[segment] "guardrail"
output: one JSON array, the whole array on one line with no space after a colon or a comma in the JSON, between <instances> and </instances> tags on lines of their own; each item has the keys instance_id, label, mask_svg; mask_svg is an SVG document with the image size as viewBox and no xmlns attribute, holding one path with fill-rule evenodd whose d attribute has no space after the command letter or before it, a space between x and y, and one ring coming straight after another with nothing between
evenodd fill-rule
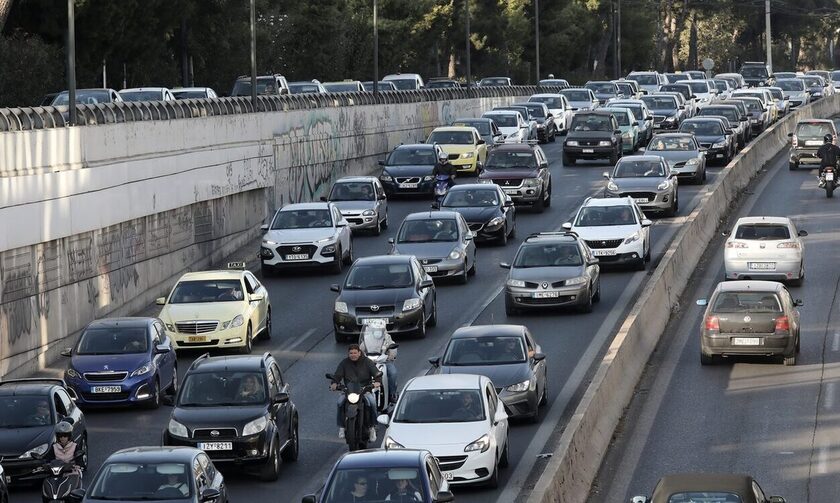
<instances>
[{"instance_id":1,"label":"guardrail","mask_svg":"<svg viewBox=\"0 0 840 503\"><path fill-rule=\"evenodd\" d=\"M532 86L487 87L384 91L376 95L369 92L353 92L272 96L257 96L257 112L276 112L350 106L430 102L463 99L514 96L520 96L542 92L558 92L560 87ZM144 121L188 119L211 116L244 114L256 112L249 96L209 99L193 99L170 101L126 102L89 104L76 104L78 126L86 126ZM43 107L0 108L0 132L21 131L67 127L69 119L69 106Z\"/></svg>"}]
</instances>

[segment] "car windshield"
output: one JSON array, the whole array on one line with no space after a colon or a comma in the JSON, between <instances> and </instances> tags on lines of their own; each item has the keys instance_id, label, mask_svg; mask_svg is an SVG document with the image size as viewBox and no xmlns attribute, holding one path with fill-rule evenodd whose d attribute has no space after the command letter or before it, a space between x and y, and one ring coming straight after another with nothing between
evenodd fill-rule
<instances>
[{"instance_id":1,"label":"car windshield","mask_svg":"<svg viewBox=\"0 0 840 503\"><path fill-rule=\"evenodd\" d=\"M403 391L396 410L393 421L399 423L456 423L481 421L485 419L484 407L480 391L475 389L448 389L444 390L413 390Z\"/></svg>"},{"instance_id":2,"label":"car windshield","mask_svg":"<svg viewBox=\"0 0 840 503\"><path fill-rule=\"evenodd\" d=\"M784 97L781 89L777 89L773 88L775 89L768 89L768 91L774 99L782 100Z\"/></svg>"},{"instance_id":3,"label":"car windshield","mask_svg":"<svg viewBox=\"0 0 840 503\"><path fill-rule=\"evenodd\" d=\"M686 122L681 125L680 130L682 132L691 133L702 136L721 135L723 134L722 128L719 123L710 121L699 121L695 122Z\"/></svg>"},{"instance_id":4,"label":"car windshield","mask_svg":"<svg viewBox=\"0 0 840 503\"><path fill-rule=\"evenodd\" d=\"M398 233L397 239L397 243L415 243L438 242L454 242L458 240L459 235L457 221L453 219L429 219L427 220L408 220L404 221Z\"/></svg>"},{"instance_id":5,"label":"car windshield","mask_svg":"<svg viewBox=\"0 0 840 503\"><path fill-rule=\"evenodd\" d=\"M715 81L714 83L715 87L717 90L722 92L727 91L729 87L725 81Z\"/></svg>"},{"instance_id":6,"label":"car windshield","mask_svg":"<svg viewBox=\"0 0 840 503\"><path fill-rule=\"evenodd\" d=\"M78 355L102 355L125 354L143 354L149 351L149 338L145 327L115 327L101 327L87 328L82 335L75 352Z\"/></svg>"},{"instance_id":7,"label":"car windshield","mask_svg":"<svg viewBox=\"0 0 840 503\"><path fill-rule=\"evenodd\" d=\"M553 86L564 87L569 85L568 81L561 79L544 79L539 81L540 86Z\"/></svg>"},{"instance_id":8,"label":"car windshield","mask_svg":"<svg viewBox=\"0 0 840 503\"><path fill-rule=\"evenodd\" d=\"M591 90L596 93L605 94L616 94L616 88L615 84L609 83L587 83L584 87Z\"/></svg>"},{"instance_id":9,"label":"car windshield","mask_svg":"<svg viewBox=\"0 0 840 503\"><path fill-rule=\"evenodd\" d=\"M359 92L359 86L357 82L342 82L340 83L326 83L322 84L328 92Z\"/></svg>"},{"instance_id":10,"label":"car windshield","mask_svg":"<svg viewBox=\"0 0 840 503\"><path fill-rule=\"evenodd\" d=\"M476 189L450 190L440 206L449 208L470 207L491 207L498 206L500 202L498 191L491 188L485 189Z\"/></svg>"},{"instance_id":11,"label":"car windshield","mask_svg":"<svg viewBox=\"0 0 840 503\"><path fill-rule=\"evenodd\" d=\"M278 212L271 225L270 229L274 230L291 229L318 228L323 228L332 227L333 224L329 209L311 209L307 210L287 210Z\"/></svg>"},{"instance_id":12,"label":"car windshield","mask_svg":"<svg viewBox=\"0 0 840 503\"><path fill-rule=\"evenodd\" d=\"M485 78L480 81L480 85L492 85L505 86L509 85L508 78Z\"/></svg>"},{"instance_id":13,"label":"car windshield","mask_svg":"<svg viewBox=\"0 0 840 503\"><path fill-rule=\"evenodd\" d=\"M756 312L775 313L783 312L775 292L742 291L742 292L721 292L716 298L712 308L712 312L719 313Z\"/></svg>"},{"instance_id":14,"label":"car windshield","mask_svg":"<svg viewBox=\"0 0 840 503\"><path fill-rule=\"evenodd\" d=\"M274 95L278 94L277 83L275 77L257 77L257 95ZM243 79L241 80L237 80L231 93L231 96L251 96L251 83L250 79Z\"/></svg>"},{"instance_id":15,"label":"car windshield","mask_svg":"<svg viewBox=\"0 0 840 503\"><path fill-rule=\"evenodd\" d=\"M609 116L603 115L588 114L586 115L575 115L572 124L572 129L575 131L612 131L613 129Z\"/></svg>"},{"instance_id":16,"label":"car windshield","mask_svg":"<svg viewBox=\"0 0 840 503\"><path fill-rule=\"evenodd\" d=\"M737 494L725 492L682 492L673 494L668 498L668 503L741 503L741 499Z\"/></svg>"},{"instance_id":17,"label":"car windshield","mask_svg":"<svg viewBox=\"0 0 840 503\"><path fill-rule=\"evenodd\" d=\"M735 239L754 240L788 240L791 238L788 225L780 224L763 224L757 223L755 224L742 224L738 226L735 235Z\"/></svg>"},{"instance_id":18,"label":"car windshield","mask_svg":"<svg viewBox=\"0 0 840 503\"><path fill-rule=\"evenodd\" d=\"M187 373L182 385L182 389L178 396L178 406L191 407L243 406L261 404L267 401L265 376L260 372L251 371L217 370L210 372Z\"/></svg>"},{"instance_id":19,"label":"car windshield","mask_svg":"<svg viewBox=\"0 0 840 503\"><path fill-rule=\"evenodd\" d=\"M649 151L693 151L697 150L695 142L692 137L684 136L666 136L664 137L654 137L646 149Z\"/></svg>"},{"instance_id":20,"label":"car windshield","mask_svg":"<svg viewBox=\"0 0 840 503\"><path fill-rule=\"evenodd\" d=\"M739 119L739 114L736 110L728 108L705 108L700 110L698 114L700 116L722 116L727 118L730 122L737 122Z\"/></svg>"},{"instance_id":21,"label":"car windshield","mask_svg":"<svg viewBox=\"0 0 840 503\"><path fill-rule=\"evenodd\" d=\"M121 97L124 101L138 102L143 101L158 101L162 99L162 93L159 91L123 91L119 93Z\"/></svg>"},{"instance_id":22,"label":"car windshield","mask_svg":"<svg viewBox=\"0 0 840 503\"><path fill-rule=\"evenodd\" d=\"M667 85L663 86L659 89L663 92L673 92L681 94L684 98L689 99L691 95L691 91L683 85Z\"/></svg>"},{"instance_id":23,"label":"car windshield","mask_svg":"<svg viewBox=\"0 0 840 503\"><path fill-rule=\"evenodd\" d=\"M432 89L441 88L456 88L460 87L458 83L453 81L435 81L426 83L426 88Z\"/></svg>"},{"instance_id":24,"label":"car windshield","mask_svg":"<svg viewBox=\"0 0 840 503\"><path fill-rule=\"evenodd\" d=\"M497 127L514 127L518 126L517 116L513 114L493 114L487 116L496 123Z\"/></svg>"},{"instance_id":25,"label":"car windshield","mask_svg":"<svg viewBox=\"0 0 840 503\"><path fill-rule=\"evenodd\" d=\"M535 105L526 106L531 117L544 118L546 117L545 109L541 106Z\"/></svg>"},{"instance_id":26,"label":"car windshield","mask_svg":"<svg viewBox=\"0 0 840 503\"><path fill-rule=\"evenodd\" d=\"M347 277L344 288L348 290L369 290L399 288L407 288L413 286L414 282L411 271L411 266L407 263L398 263L396 264L369 264L355 265L351 270Z\"/></svg>"},{"instance_id":27,"label":"car windshield","mask_svg":"<svg viewBox=\"0 0 840 503\"><path fill-rule=\"evenodd\" d=\"M780 80L776 82L776 86L780 88L784 91L801 91L805 90L805 84L801 80L797 79L793 80Z\"/></svg>"},{"instance_id":28,"label":"car windshield","mask_svg":"<svg viewBox=\"0 0 840 503\"><path fill-rule=\"evenodd\" d=\"M657 96L653 96L649 97L643 96L642 99L648 108L658 110L673 110L677 108L676 98L672 97Z\"/></svg>"},{"instance_id":29,"label":"car windshield","mask_svg":"<svg viewBox=\"0 0 840 503\"><path fill-rule=\"evenodd\" d=\"M662 163L658 160L622 160L616 166L612 178L659 177L665 177L665 172Z\"/></svg>"},{"instance_id":30,"label":"car windshield","mask_svg":"<svg viewBox=\"0 0 840 503\"><path fill-rule=\"evenodd\" d=\"M745 99L741 100L744 104L744 105L749 112L758 112L762 111L762 105L759 100L755 99Z\"/></svg>"},{"instance_id":31,"label":"car windshield","mask_svg":"<svg viewBox=\"0 0 840 503\"><path fill-rule=\"evenodd\" d=\"M491 169L511 168L514 169L536 169L536 161L535 156L532 152L524 151L508 151L496 149L488 156L486 163L486 168Z\"/></svg>"},{"instance_id":32,"label":"car windshield","mask_svg":"<svg viewBox=\"0 0 840 503\"><path fill-rule=\"evenodd\" d=\"M55 424L49 401L47 396L11 395L0 397L0 428L6 429L35 427Z\"/></svg>"},{"instance_id":33,"label":"car windshield","mask_svg":"<svg viewBox=\"0 0 840 503\"><path fill-rule=\"evenodd\" d=\"M177 99L202 99L207 98L207 93L204 91L194 90L196 91L179 91L175 90L177 91L172 91L173 96Z\"/></svg>"},{"instance_id":34,"label":"car windshield","mask_svg":"<svg viewBox=\"0 0 840 503\"><path fill-rule=\"evenodd\" d=\"M245 300L240 280L235 279L227 280L202 280L182 281L177 284L170 297L169 302L171 304L202 303L217 302L232 302Z\"/></svg>"},{"instance_id":35,"label":"car windshield","mask_svg":"<svg viewBox=\"0 0 840 503\"><path fill-rule=\"evenodd\" d=\"M319 93L319 89L318 85L314 84L289 84L290 95L291 94Z\"/></svg>"},{"instance_id":36,"label":"car windshield","mask_svg":"<svg viewBox=\"0 0 840 503\"><path fill-rule=\"evenodd\" d=\"M454 366L496 365L522 363L527 361L521 337L511 336L487 336L483 337L461 337L452 339L449 343L443 358L443 365Z\"/></svg>"},{"instance_id":37,"label":"car windshield","mask_svg":"<svg viewBox=\"0 0 840 503\"><path fill-rule=\"evenodd\" d=\"M475 141L473 133L469 131L433 131L428 138L426 143L431 144L436 143L446 145L473 145Z\"/></svg>"},{"instance_id":38,"label":"car windshield","mask_svg":"<svg viewBox=\"0 0 840 503\"><path fill-rule=\"evenodd\" d=\"M708 84L703 81L689 81L685 83L691 88L692 92L696 94L699 93L708 93L709 91Z\"/></svg>"},{"instance_id":39,"label":"car windshield","mask_svg":"<svg viewBox=\"0 0 840 503\"><path fill-rule=\"evenodd\" d=\"M418 84L416 80L412 78L413 79L388 79L389 82L393 83L398 90L413 90L418 88Z\"/></svg>"},{"instance_id":40,"label":"car windshield","mask_svg":"<svg viewBox=\"0 0 840 503\"><path fill-rule=\"evenodd\" d=\"M590 206L582 208L577 217L575 224L576 227L593 227L604 226L627 225L633 225L637 223L637 220L632 209L628 206L623 205L621 206Z\"/></svg>"},{"instance_id":41,"label":"car windshield","mask_svg":"<svg viewBox=\"0 0 840 503\"><path fill-rule=\"evenodd\" d=\"M617 110L607 110L612 112L617 121L619 126L630 126L631 124L630 118L626 112L622 110L621 111Z\"/></svg>"},{"instance_id":42,"label":"car windshield","mask_svg":"<svg viewBox=\"0 0 840 503\"><path fill-rule=\"evenodd\" d=\"M514 260L513 267L518 268L555 267L578 266L582 265L582 258L578 246L573 243L564 243L544 244L536 243L521 246Z\"/></svg>"},{"instance_id":43,"label":"car windshield","mask_svg":"<svg viewBox=\"0 0 840 503\"><path fill-rule=\"evenodd\" d=\"M397 502L408 501L414 502L429 501L426 486L422 479L418 468L406 467L384 468L379 466L370 468L336 469L333 476L324 491L322 503L347 503L355 501L382 503L389 501Z\"/></svg>"},{"instance_id":44,"label":"car windshield","mask_svg":"<svg viewBox=\"0 0 840 503\"><path fill-rule=\"evenodd\" d=\"M779 79L796 78L797 76L795 72L775 72L773 76L774 78Z\"/></svg>"},{"instance_id":45,"label":"car windshield","mask_svg":"<svg viewBox=\"0 0 840 503\"><path fill-rule=\"evenodd\" d=\"M553 109L563 109L562 99L558 97L532 97L528 100L532 102L537 102L544 103L548 108Z\"/></svg>"},{"instance_id":46,"label":"car windshield","mask_svg":"<svg viewBox=\"0 0 840 503\"><path fill-rule=\"evenodd\" d=\"M434 149L430 147L420 147L418 148L406 147L395 149L388 158L387 165L392 166L424 165L433 166L437 160Z\"/></svg>"},{"instance_id":47,"label":"car windshield","mask_svg":"<svg viewBox=\"0 0 840 503\"><path fill-rule=\"evenodd\" d=\"M817 138L822 139L827 134L834 134L834 131L828 123L799 123L797 126L795 135L799 138L811 138L809 139Z\"/></svg>"},{"instance_id":48,"label":"car windshield","mask_svg":"<svg viewBox=\"0 0 840 503\"><path fill-rule=\"evenodd\" d=\"M476 129L481 135L491 135L491 130L490 123L486 121L455 121L452 126L463 127L472 127Z\"/></svg>"},{"instance_id":49,"label":"car windshield","mask_svg":"<svg viewBox=\"0 0 840 503\"><path fill-rule=\"evenodd\" d=\"M657 76L653 74L638 74L636 75L632 75L627 77L628 79L635 80L638 84L643 85L657 85L658 81Z\"/></svg>"},{"instance_id":50,"label":"car windshield","mask_svg":"<svg viewBox=\"0 0 840 503\"><path fill-rule=\"evenodd\" d=\"M526 107L512 106L506 107L495 107L493 111L500 111L505 110L519 112L525 120L529 120L531 117L530 111Z\"/></svg>"},{"instance_id":51,"label":"car windshield","mask_svg":"<svg viewBox=\"0 0 840 503\"><path fill-rule=\"evenodd\" d=\"M748 67L742 67L739 73L745 78L768 78L768 73L766 68L762 66L750 66Z\"/></svg>"},{"instance_id":52,"label":"car windshield","mask_svg":"<svg viewBox=\"0 0 840 503\"><path fill-rule=\"evenodd\" d=\"M80 90L76 92L76 104L88 104L107 103L111 102L111 98L109 92L105 90ZM58 94L52 103L52 106L69 105L69 93L65 91Z\"/></svg>"},{"instance_id":53,"label":"car windshield","mask_svg":"<svg viewBox=\"0 0 840 503\"><path fill-rule=\"evenodd\" d=\"M617 83L616 85L621 93L628 97L632 95L633 93L633 89L631 85L624 83Z\"/></svg>"},{"instance_id":54,"label":"car windshield","mask_svg":"<svg viewBox=\"0 0 840 503\"><path fill-rule=\"evenodd\" d=\"M804 81L807 86L812 87L817 86L822 87L822 79L818 77L802 77L801 79Z\"/></svg>"},{"instance_id":55,"label":"car windshield","mask_svg":"<svg viewBox=\"0 0 840 503\"><path fill-rule=\"evenodd\" d=\"M833 81L837 81L840 80L840 71L832 71L830 74L831 78Z\"/></svg>"},{"instance_id":56,"label":"car windshield","mask_svg":"<svg viewBox=\"0 0 840 503\"><path fill-rule=\"evenodd\" d=\"M739 92L735 95L738 97L750 97L758 99L762 101L763 102L766 98L764 94L763 93L747 92Z\"/></svg>"},{"instance_id":57,"label":"car windshield","mask_svg":"<svg viewBox=\"0 0 840 503\"><path fill-rule=\"evenodd\" d=\"M370 182L341 182L333 185L328 199L331 201L375 201L374 185Z\"/></svg>"},{"instance_id":58,"label":"car windshield","mask_svg":"<svg viewBox=\"0 0 840 503\"><path fill-rule=\"evenodd\" d=\"M627 103L619 102L609 104L613 107L617 108L621 108L629 110L633 116L633 120L641 120L643 116L642 107L639 105Z\"/></svg>"},{"instance_id":59,"label":"car windshield","mask_svg":"<svg viewBox=\"0 0 840 503\"><path fill-rule=\"evenodd\" d=\"M183 463L166 461L153 463L111 462L102 467L87 497L94 500L100 500L155 501L188 499L193 495L192 471Z\"/></svg>"},{"instance_id":60,"label":"car windshield","mask_svg":"<svg viewBox=\"0 0 840 503\"><path fill-rule=\"evenodd\" d=\"M591 96L589 92L582 90L564 90L560 93L566 96L568 100L573 101L591 101Z\"/></svg>"},{"instance_id":61,"label":"car windshield","mask_svg":"<svg viewBox=\"0 0 840 503\"><path fill-rule=\"evenodd\" d=\"M686 81L691 79L690 75L686 74L667 73L666 75L669 81L669 82L673 82Z\"/></svg>"}]
</instances>

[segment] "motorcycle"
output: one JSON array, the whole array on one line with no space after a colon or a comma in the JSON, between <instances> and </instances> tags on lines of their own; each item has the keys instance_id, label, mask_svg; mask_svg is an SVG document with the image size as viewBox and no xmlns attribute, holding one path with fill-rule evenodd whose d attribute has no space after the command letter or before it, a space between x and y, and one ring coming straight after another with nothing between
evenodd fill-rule
<instances>
[{"instance_id":1,"label":"motorcycle","mask_svg":"<svg viewBox=\"0 0 840 503\"><path fill-rule=\"evenodd\" d=\"M345 440L350 451L362 450L367 448L368 441L369 437L368 432L369 428L376 425L370 425L366 419L368 416L366 409L367 403L363 398L364 394L372 391L374 387L372 383L359 387L358 385L348 387L342 384L338 384L336 390L344 393L345 397L343 403L343 413L345 433ZM326 374L325 377L333 382L333 374Z\"/></svg>"},{"instance_id":2,"label":"motorcycle","mask_svg":"<svg viewBox=\"0 0 840 503\"><path fill-rule=\"evenodd\" d=\"M366 357L374 362L378 370L382 373L381 386L373 389L373 393L378 412L386 414L390 407L388 398L391 392L389 385L387 362L388 360L388 352L397 349L399 344L394 343L385 347L385 338L375 336L378 330L384 330L384 323L382 326L372 325L365 325L360 335L359 344L366 348Z\"/></svg>"},{"instance_id":3,"label":"motorcycle","mask_svg":"<svg viewBox=\"0 0 840 503\"><path fill-rule=\"evenodd\" d=\"M450 186L450 182L451 178L450 175L438 174L435 176L434 195L436 204L440 204L448 192Z\"/></svg>"},{"instance_id":4,"label":"motorcycle","mask_svg":"<svg viewBox=\"0 0 840 503\"><path fill-rule=\"evenodd\" d=\"M82 479L81 475L77 470L74 462L65 462L57 459L50 461L47 465L48 476L44 480L42 484L42 499L44 503L63 503L71 501L69 497L71 492L82 487Z\"/></svg>"},{"instance_id":5,"label":"motorcycle","mask_svg":"<svg viewBox=\"0 0 840 503\"><path fill-rule=\"evenodd\" d=\"M836 178L836 171L832 166L824 168L822 177L827 198L833 198L833 193L837 183Z\"/></svg>"}]
</instances>

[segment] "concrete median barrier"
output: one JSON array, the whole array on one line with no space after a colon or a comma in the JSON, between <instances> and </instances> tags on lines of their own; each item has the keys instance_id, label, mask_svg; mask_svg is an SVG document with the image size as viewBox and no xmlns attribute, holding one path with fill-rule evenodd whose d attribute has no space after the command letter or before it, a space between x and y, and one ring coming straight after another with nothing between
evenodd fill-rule
<instances>
[{"instance_id":1,"label":"concrete median barrier","mask_svg":"<svg viewBox=\"0 0 840 503\"><path fill-rule=\"evenodd\" d=\"M659 341L694 269L716 231L721 220L754 176L790 142L787 135L801 118L827 118L840 113L840 96L835 95L793 112L763 133L738 155L707 190L700 203L688 216L607 350L581 400L564 430L550 460L527 499L528 503L582 503L587 500L591 486L625 408L629 403L651 353Z\"/></svg>"}]
</instances>

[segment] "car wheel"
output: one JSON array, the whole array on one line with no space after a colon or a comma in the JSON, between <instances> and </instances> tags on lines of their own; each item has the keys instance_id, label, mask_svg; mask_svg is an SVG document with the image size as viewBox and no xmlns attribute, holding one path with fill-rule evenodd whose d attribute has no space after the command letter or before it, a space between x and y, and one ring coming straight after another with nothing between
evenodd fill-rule
<instances>
[{"instance_id":1,"label":"car wheel","mask_svg":"<svg viewBox=\"0 0 840 503\"><path fill-rule=\"evenodd\" d=\"M261 264L261 274L263 278L268 278L274 276L275 272L275 271L274 267L263 264Z\"/></svg>"},{"instance_id":2,"label":"car wheel","mask_svg":"<svg viewBox=\"0 0 840 503\"><path fill-rule=\"evenodd\" d=\"M239 352L242 354L250 354L252 349L252 327L250 322L247 327L245 345L240 348Z\"/></svg>"},{"instance_id":3,"label":"car wheel","mask_svg":"<svg viewBox=\"0 0 840 503\"><path fill-rule=\"evenodd\" d=\"M619 158L619 154L617 152L613 151L610 155L609 160L610 164L614 166L617 162ZM619 145L619 149L621 148Z\"/></svg>"},{"instance_id":4,"label":"car wheel","mask_svg":"<svg viewBox=\"0 0 840 503\"><path fill-rule=\"evenodd\" d=\"M796 163L791 163L793 162L789 163L789 169L790 171L794 171L798 169L798 164Z\"/></svg>"},{"instance_id":5,"label":"car wheel","mask_svg":"<svg viewBox=\"0 0 840 503\"><path fill-rule=\"evenodd\" d=\"M437 325L437 313L436 298L433 300L432 313L427 323L427 326L433 327Z\"/></svg>"},{"instance_id":6,"label":"car wheel","mask_svg":"<svg viewBox=\"0 0 840 503\"><path fill-rule=\"evenodd\" d=\"M457 280L458 284L467 284L468 280L468 274L469 276L468 269L467 261L465 258L463 265L463 269L462 273L457 276Z\"/></svg>"},{"instance_id":7,"label":"car wheel","mask_svg":"<svg viewBox=\"0 0 840 503\"><path fill-rule=\"evenodd\" d=\"M281 453L282 460L285 462L293 462L297 460L299 456L299 443L298 420L297 415L293 419L293 423L290 434L290 442Z\"/></svg>"},{"instance_id":8,"label":"car wheel","mask_svg":"<svg viewBox=\"0 0 840 503\"><path fill-rule=\"evenodd\" d=\"M280 455L277 451L277 442L275 439L275 446L271 448L269 456L265 463L260 470L260 479L263 481L276 481L279 476Z\"/></svg>"},{"instance_id":9,"label":"car wheel","mask_svg":"<svg viewBox=\"0 0 840 503\"><path fill-rule=\"evenodd\" d=\"M499 461L494 462L493 470L491 474L489 479L485 483L488 488L494 489L498 488L499 484L499 478L498 474L499 468Z\"/></svg>"},{"instance_id":10,"label":"car wheel","mask_svg":"<svg viewBox=\"0 0 840 503\"><path fill-rule=\"evenodd\" d=\"M385 218L382 222L381 226L383 229L387 229L389 224L388 219L388 214L386 209L386 213Z\"/></svg>"},{"instance_id":11,"label":"car wheel","mask_svg":"<svg viewBox=\"0 0 840 503\"><path fill-rule=\"evenodd\" d=\"M427 333L427 320L425 316L425 313L421 313L421 320L419 328L417 330L417 337L422 339L426 337Z\"/></svg>"},{"instance_id":12,"label":"car wheel","mask_svg":"<svg viewBox=\"0 0 840 503\"><path fill-rule=\"evenodd\" d=\"M546 380L543 385L542 394L540 399L538 403L541 407L547 404L547 380Z\"/></svg>"},{"instance_id":13,"label":"car wheel","mask_svg":"<svg viewBox=\"0 0 840 503\"><path fill-rule=\"evenodd\" d=\"M160 406L160 383L159 378L155 378L154 385L152 391L150 400L145 404L147 408L152 409L158 409Z\"/></svg>"},{"instance_id":14,"label":"car wheel","mask_svg":"<svg viewBox=\"0 0 840 503\"><path fill-rule=\"evenodd\" d=\"M800 339L799 335L797 335L795 347L795 351L797 354L800 353Z\"/></svg>"},{"instance_id":15,"label":"car wheel","mask_svg":"<svg viewBox=\"0 0 840 503\"><path fill-rule=\"evenodd\" d=\"M601 298L601 284L600 277L599 277L596 288L595 292L592 298L593 302L600 302Z\"/></svg>"},{"instance_id":16,"label":"car wheel","mask_svg":"<svg viewBox=\"0 0 840 503\"><path fill-rule=\"evenodd\" d=\"M546 205L545 204L545 199L544 197L540 197L535 202L533 206L534 209L536 213L543 213L545 209Z\"/></svg>"},{"instance_id":17,"label":"car wheel","mask_svg":"<svg viewBox=\"0 0 840 503\"><path fill-rule=\"evenodd\" d=\"M544 205L546 208L551 206L551 204L552 186L549 184L546 194Z\"/></svg>"},{"instance_id":18,"label":"car wheel","mask_svg":"<svg viewBox=\"0 0 840 503\"><path fill-rule=\"evenodd\" d=\"M477 262L476 261L475 253L474 252L472 265L469 270L469 272L468 270L469 275L474 276L476 273Z\"/></svg>"},{"instance_id":19,"label":"car wheel","mask_svg":"<svg viewBox=\"0 0 840 503\"><path fill-rule=\"evenodd\" d=\"M634 269L638 271L644 271L646 267L646 262L644 258L645 257L640 257L635 261L634 265Z\"/></svg>"},{"instance_id":20,"label":"car wheel","mask_svg":"<svg viewBox=\"0 0 840 503\"><path fill-rule=\"evenodd\" d=\"M332 274L341 274L343 267L343 257L342 250L338 247L337 247L334 260L331 266Z\"/></svg>"},{"instance_id":21,"label":"car wheel","mask_svg":"<svg viewBox=\"0 0 840 503\"><path fill-rule=\"evenodd\" d=\"M700 362L702 366L713 365L715 362L716 364L714 356L710 355L707 355L701 352L700 355Z\"/></svg>"},{"instance_id":22,"label":"car wheel","mask_svg":"<svg viewBox=\"0 0 840 503\"><path fill-rule=\"evenodd\" d=\"M260 333L257 337L261 340L270 340L271 336L272 325L271 312L270 308L267 312L266 325L264 329Z\"/></svg>"},{"instance_id":23,"label":"car wheel","mask_svg":"<svg viewBox=\"0 0 840 503\"><path fill-rule=\"evenodd\" d=\"M173 368L173 376L172 381L167 391L168 394L173 397L177 395L179 381L178 383L177 364Z\"/></svg>"},{"instance_id":24,"label":"car wheel","mask_svg":"<svg viewBox=\"0 0 840 503\"><path fill-rule=\"evenodd\" d=\"M501 233L500 234L500 235L497 239L497 243L501 246L506 246L508 241L508 233L507 224L505 223Z\"/></svg>"},{"instance_id":25,"label":"car wheel","mask_svg":"<svg viewBox=\"0 0 840 503\"><path fill-rule=\"evenodd\" d=\"M783 364L786 366L794 366L796 363L796 354L794 351L794 354L788 356L784 356L783 359Z\"/></svg>"},{"instance_id":26,"label":"car wheel","mask_svg":"<svg viewBox=\"0 0 840 503\"><path fill-rule=\"evenodd\" d=\"M381 235L382 229L382 222L378 219L378 215L377 217L377 224L373 231L373 235L377 236Z\"/></svg>"},{"instance_id":27,"label":"car wheel","mask_svg":"<svg viewBox=\"0 0 840 503\"><path fill-rule=\"evenodd\" d=\"M575 165L576 161L577 160L573 157L564 152L562 157L562 161L564 166L571 166Z\"/></svg>"},{"instance_id":28,"label":"car wheel","mask_svg":"<svg viewBox=\"0 0 840 503\"><path fill-rule=\"evenodd\" d=\"M506 295L505 304L505 309L506 315L510 317L515 316L519 314L520 310L514 306L507 296Z\"/></svg>"},{"instance_id":29,"label":"car wheel","mask_svg":"<svg viewBox=\"0 0 840 503\"><path fill-rule=\"evenodd\" d=\"M498 466L502 468L508 467L509 465L509 442L506 442L505 447L500 458Z\"/></svg>"},{"instance_id":30,"label":"car wheel","mask_svg":"<svg viewBox=\"0 0 840 503\"><path fill-rule=\"evenodd\" d=\"M580 311L584 313L591 313L593 310L593 300L592 295L587 295L586 298L586 302L583 304L579 306Z\"/></svg>"},{"instance_id":31,"label":"car wheel","mask_svg":"<svg viewBox=\"0 0 840 503\"><path fill-rule=\"evenodd\" d=\"M693 183L697 185L701 185L703 183L704 179L704 175L699 169L695 174L694 178L692 179Z\"/></svg>"},{"instance_id":32,"label":"car wheel","mask_svg":"<svg viewBox=\"0 0 840 503\"><path fill-rule=\"evenodd\" d=\"M354 254L352 241L351 239L348 251L346 257L343 257L344 263L344 265L350 265L353 263L354 259Z\"/></svg>"},{"instance_id":33,"label":"car wheel","mask_svg":"<svg viewBox=\"0 0 840 503\"><path fill-rule=\"evenodd\" d=\"M800 264L800 270L799 277L795 279L789 281L790 286L795 286L797 287L802 286L803 282L805 278L804 268L802 264Z\"/></svg>"}]
</instances>

